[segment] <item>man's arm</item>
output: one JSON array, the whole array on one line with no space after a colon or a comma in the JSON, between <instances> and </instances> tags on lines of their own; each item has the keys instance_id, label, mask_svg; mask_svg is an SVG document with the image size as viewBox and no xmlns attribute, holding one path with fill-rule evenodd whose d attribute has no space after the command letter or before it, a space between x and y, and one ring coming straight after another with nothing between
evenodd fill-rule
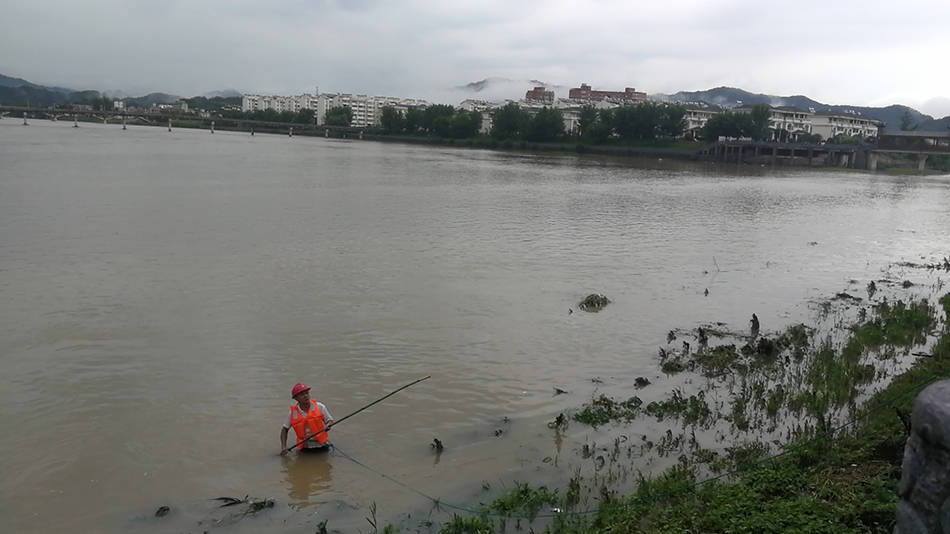
<instances>
[{"instance_id":1,"label":"man's arm","mask_svg":"<svg viewBox=\"0 0 950 534\"><path fill-rule=\"evenodd\" d=\"M280 435L281 449L281 455L285 455L288 453L287 449L287 445L288 429L282 426Z\"/></svg>"}]
</instances>

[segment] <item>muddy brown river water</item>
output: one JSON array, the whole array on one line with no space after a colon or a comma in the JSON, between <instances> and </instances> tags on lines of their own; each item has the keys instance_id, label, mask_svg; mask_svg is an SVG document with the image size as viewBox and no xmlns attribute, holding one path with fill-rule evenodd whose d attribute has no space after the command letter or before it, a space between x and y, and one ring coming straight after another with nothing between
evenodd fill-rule
<instances>
[{"instance_id":1,"label":"muddy brown river water","mask_svg":"<svg viewBox=\"0 0 950 534\"><path fill-rule=\"evenodd\" d=\"M863 286L894 261L932 261L950 253L950 176L894 177L873 174L508 153L327 139L200 131L31 121L31 125L0 119L0 530L6 532L313 532L320 521L343 531L365 530L375 502L378 523L412 523L471 507L518 481L563 485L581 463L581 448L611 431L574 424L557 436L545 424L601 393L623 396L638 375L655 381L637 394L648 400L668 393L657 368L657 350L670 330L718 320L740 330L756 312L764 331L776 331L813 314L809 303L843 290L853 278ZM279 434L294 382L305 381L338 418L425 374L429 379L338 425L332 437L341 452L324 457L279 458ZM208 500L217 496L274 498L275 508L238 518ZM581 312L576 305L590 293L603 293L613 301L599 314ZM625 428L630 435L664 431L654 420ZM440 456L429 446L436 437L446 445ZM153 515L164 504L171 509L162 519ZM426 496L442 499L437 511Z\"/></svg>"}]
</instances>

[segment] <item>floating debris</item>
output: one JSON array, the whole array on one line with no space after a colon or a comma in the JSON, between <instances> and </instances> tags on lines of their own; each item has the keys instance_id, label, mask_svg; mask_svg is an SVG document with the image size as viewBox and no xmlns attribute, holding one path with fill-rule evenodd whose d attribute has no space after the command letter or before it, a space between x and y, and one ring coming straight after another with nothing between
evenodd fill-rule
<instances>
[{"instance_id":1,"label":"floating debris","mask_svg":"<svg viewBox=\"0 0 950 534\"><path fill-rule=\"evenodd\" d=\"M242 499L231 497L218 497L212 500L222 501L221 507L225 507L232 506L248 502L248 497L247 495Z\"/></svg>"},{"instance_id":2,"label":"floating debris","mask_svg":"<svg viewBox=\"0 0 950 534\"><path fill-rule=\"evenodd\" d=\"M642 388L650 384L651 382L647 378L643 377L637 377L634 382L635 386L638 388Z\"/></svg>"},{"instance_id":3,"label":"floating debris","mask_svg":"<svg viewBox=\"0 0 950 534\"><path fill-rule=\"evenodd\" d=\"M548 427L554 429L560 428L566 425L567 420L563 413L560 413L555 419L554 421L548 423Z\"/></svg>"},{"instance_id":4,"label":"floating debris","mask_svg":"<svg viewBox=\"0 0 950 534\"><path fill-rule=\"evenodd\" d=\"M443 443L438 438L434 438L432 444L431 442L430 447L436 451L437 453L441 453L444 449Z\"/></svg>"},{"instance_id":5,"label":"floating debris","mask_svg":"<svg viewBox=\"0 0 950 534\"><path fill-rule=\"evenodd\" d=\"M816 241L812 241L807 243L809 244L807 245L812 246L817 246L819 243Z\"/></svg>"},{"instance_id":6,"label":"floating debris","mask_svg":"<svg viewBox=\"0 0 950 534\"><path fill-rule=\"evenodd\" d=\"M760 328L760 324L757 316L754 312L750 321L751 329L751 337L754 338L758 336Z\"/></svg>"},{"instance_id":7,"label":"floating debris","mask_svg":"<svg viewBox=\"0 0 950 534\"><path fill-rule=\"evenodd\" d=\"M868 299L872 299L874 295L877 291L877 287L874 281L873 280L868 283L867 287Z\"/></svg>"},{"instance_id":8,"label":"floating debris","mask_svg":"<svg viewBox=\"0 0 950 534\"><path fill-rule=\"evenodd\" d=\"M163 517L169 513L170 511L170 507L168 506L160 506L156 511L154 515L156 516L154 517Z\"/></svg>"},{"instance_id":9,"label":"floating debris","mask_svg":"<svg viewBox=\"0 0 950 534\"><path fill-rule=\"evenodd\" d=\"M856 297L845 292L840 292L835 295L834 300L848 300L856 302L862 301L861 297Z\"/></svg>"},{"instance_id":10,"label":"floating debris","mask_svg":"<svg viewBox=\"0 0 950 534\"><path fill-rule=\"evenodd\" d=\"M557 387L554 387L555 395L555 396L569 393L568 391L561 389Z\"/></svg>"},{"instance_id":11,"label":"floating debris","mask_svg":"<svg viewBox=\"0 0 950 534\"><path fill-rule=\"evenodd\" d=\"M708 343L708 339L707 335L705 331L701 326L697 330L698 341L701 347L705 347Z\"/></svg>"},{"instance_id":12,"label":"floating debris","mask_svg":"<svg viewBox=\"0 0 950 534\"><path fill-rule=\"evenodd\" d=\"M670 330L667 335L667 340L668 344L673 342L676 338L676 334L674 330Z\"/></svg>"},{"instance_id":13,"label":"floating debris","mask_svg":"<svg viewBox=\"0 0 950 534\"><path fill-rule=\"evenodd\" d=\"M708 298L709 292L708 288L707 287L704 291L704 296L707 296Z\"/></svg>"},{"instance_id":14,"label":"floating debris","mask_svg":"<svg viewBox=\"0 0 950 534\"><path fill-rule=\"evenodd\" d=\"M247 507L240 515L254 514L264 509L275 507L275 500L267 498L263 499L250 499L248 495L247 495L242 499L231 497L219 497L212 499L223 503L219 507L230 507L246 503Z\"/></svg>"},{"instance_id":15,"label":"floating debris","mask_svg":"<svg viewBox=\"0 0 950 534\"><path fill-rule=\"evenodd\" d=\"M244 513L255 513L264 509L269 508L273 508L276 502L272 499L263 499L261 500L255 500L250 502L247 511Z\"/></svg>"},{"instance_id":16,"label":"floating debris","mask_svg":"<svg viewBox=\"0 0 950 534\"><path fill-rule=\"evenodd\" d=\"M495 438L500 436L505 432L501 429L499 428L494 431Z\"/></svg>"},{"instance_id":17,"label":"floating debris","mask_svg":"<svg viewBox=\"0 0 950 534\"><path fill-rule=\"evenodd\" d=\"M611 302L605 295L591 294L586 297L579 305L579 308L588 312L598 312Z\"/></svg>"}]
</instances>

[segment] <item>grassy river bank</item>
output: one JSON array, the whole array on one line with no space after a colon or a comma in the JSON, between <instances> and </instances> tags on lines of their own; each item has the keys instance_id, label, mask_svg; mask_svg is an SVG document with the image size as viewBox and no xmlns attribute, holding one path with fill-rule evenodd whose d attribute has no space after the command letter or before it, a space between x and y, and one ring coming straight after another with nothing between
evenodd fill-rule
<instances>
[{"instance_id":1,"label":"grassy river bank","mask_svg":"<svg viewBox=\"0 0 950 534\"><path fill-rule=\"evenodd\" d=\"M593 477L576 474L564 488L535 487L520 483L476 508L478 513L458 515L440 524L388 526L383 531L459 533L533 532L568 533L621 532L660 533L703 532L785 532L890 533L894 527L900 469L914 399L927 385L950 376L950 292L945 291L943 277L950 271L950 260L929 264L902 264L902 275L887 274L864 285L852 280L850 289L817 304L815 325L793 325L775 334L760 333L754 318L751 331L739 333L717 323L669 332L668 346L659 348L658 363L666 376L693 374L692 390L673 389L665 400L645 403L635 394L623 400L600 395L574 412L549 424L554 433L569 425L619 425L643 417L679 422L680 433L668 430L665 435L615 440L606 446L585 446L581 454L598 464ZM637 474L633 460L650 454L668 458L673 465L659 476L650 478ZM636 490L625 494L619 489L628 476L636 477ZM727 399L717 399L713 390L730 392ZM631 393L650 382L638 379Z\"/></svg>"}]
</instances>

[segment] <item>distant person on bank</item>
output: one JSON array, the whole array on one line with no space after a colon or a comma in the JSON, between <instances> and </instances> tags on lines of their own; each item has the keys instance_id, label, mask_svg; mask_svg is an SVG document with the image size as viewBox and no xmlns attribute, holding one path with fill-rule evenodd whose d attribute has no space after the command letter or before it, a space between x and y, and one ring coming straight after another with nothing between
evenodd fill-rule
<instances>
[{"instance_id":1,"label":"distant person on bank","mask_svg":"<svg viewBox=\"0 0 950 534\"><path fill-rule=\"evenodd\" d=\"M329 450L328 433L326 429L332 423L333 418L324 404L310 398L310 387L298 382L292 389L292 399L297 402L291 406L287 421L283 425L280 435L281 447L281 456L288 453L287 439L289 431L292 427L297 436L296 441L301 443L297 446L298 452L305 453L324 452Z\"/></svg>"}]
</instances>

